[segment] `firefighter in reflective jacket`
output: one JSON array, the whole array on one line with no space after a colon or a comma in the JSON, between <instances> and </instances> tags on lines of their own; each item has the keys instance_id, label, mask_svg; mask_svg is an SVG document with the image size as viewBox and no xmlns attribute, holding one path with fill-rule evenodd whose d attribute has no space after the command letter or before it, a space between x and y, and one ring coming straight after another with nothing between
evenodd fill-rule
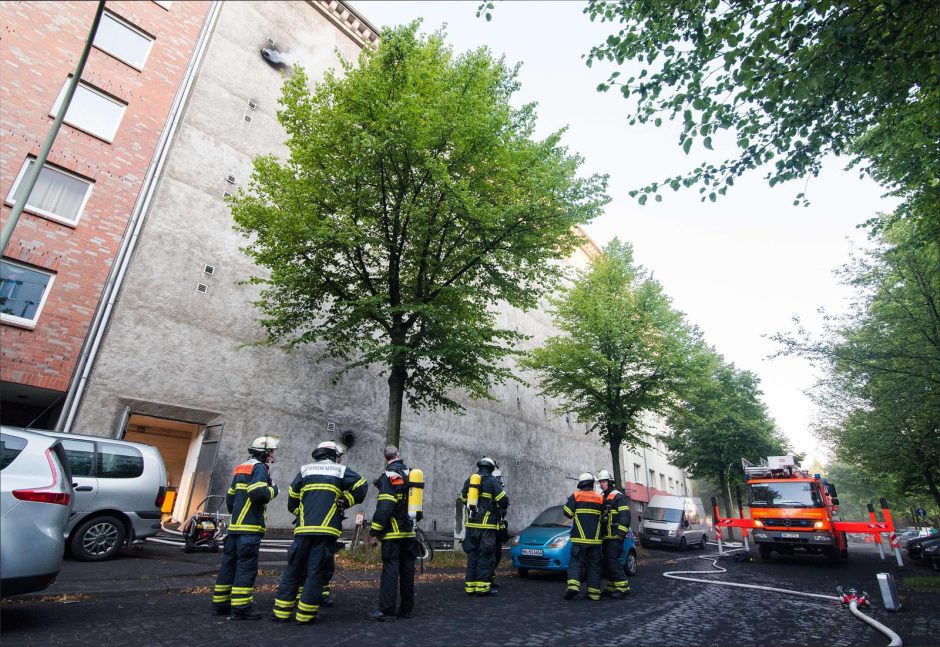
<instances>
[{"instance_id":1,"label":"firefighter in reflective jacket","mask_svg":"<svg viewBox=\"0 0 940 647\"><path fill-rule=\"evenodd\" d=\"M380 583L379 609L366 615L368 619L379 621L396 620L400 618L411 618L414 606L414 587L415 565L417 557L415 522L408 514L408 500L409 472L401 458L397 447L390 445L385 448L386 469L377 480L378 494L375 512L370 525L370 542L375 543L377 539L382 541L381 552L383 567ZM400 602L396 606L396 598L400 590Z\"/></svg>"},{"instance_id":2,"label":"firefighter in reflective jacket","mask_svg":"<svg viewBox=\"0 0 940 647\"><path fill-rule=\"evenodd\" d=\"M602 539L603 576L608 582L602 594L614 598L622 598L629 594L630 590L620 559L623 548L623 544L630 527L630 510L628 501L624 494L618 490L611 474L606 470L600 470L596 476L602 492L604 504Z\"/></svg>"},{"instance_id":3,"label":"firefighter in reflective jacket","mask_svg":"<svg viewBox=\"0 0 940 647\"><path fill-rule=\"evenodd\" d=\"M498 467L493 459L484 456L477 464L479 479L476 474L467 479L461 491L461 500L470 507L470 515L466 525L466 536L462 543L467 556L467 569L465 579L465 591L468 595L489 596L498 594L491 587L496 561L494 552L500 523L501 513L508 508L509 501L505 491L500 483L492 474Z\"/></svg>"},{"instance_id":4,"label":"firefighter in reflective jacket","mask_svg":"<svg viewBox=\"0 0 940 647\"><path fill-rule=\"evenodd\" d=\"M288 511L298 517L294 532L294 542L288 554L288 561L275 597L275 605L270 618L276 622L289 622L293 613L296 624L307 625L313 623L317 618L328 573L331 567L337 539L341 535L343 510L363 501L368 487L364 478L339 462L345 450L337 443L329 441L319 444L312 454L315 462L302 466L289 488Z\"/></svg>"},{"instance_id":5,"label":"firefighter in reflective jacket","mask_svg":"<svg viewBox=\"0 0 940 647\"><path fill-rule=\"evenodd\" d=\"M231 485L227 493L226 504L231 517L228 533L223 544L223 557L213 594L213 610L216 615L230 615L231 619L246 620L257 620L263 616L253 610L253 586L257 576L258 558L261 539L265 532L266 505L278 495L278 487L270 477L268 465L274 462L273 454L279 443L279 439L269 436L255 438L249 448L250 459L236 467Z\"/></svg>"},{"instance_id":6,"label":"firefighter in reflective jacket","mask_svg":"<svg viewBox=\"0 0 940 647\"><path fill-rule=\"evenodd\" d=\"M587 597L592 600L600 600L602 531L601 520L603 509L603 496L594 490L595 479L591 473L582 473L579 477L577 489L569 498L563 509L564 516L574 519L570 536L571 547L565 599L570 600L579 595L584 571L587 575Z\"/></svg>"}]
</instances>

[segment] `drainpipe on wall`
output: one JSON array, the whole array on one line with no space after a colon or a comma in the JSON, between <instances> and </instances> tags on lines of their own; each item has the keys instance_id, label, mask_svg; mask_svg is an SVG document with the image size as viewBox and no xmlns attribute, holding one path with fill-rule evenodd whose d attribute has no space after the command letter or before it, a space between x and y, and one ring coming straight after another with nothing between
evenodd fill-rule
<instances>
[{"instance_id":1,"label":"drainpipe on wall","mask_svg":"<svg viewBox=\"0 0 940 647\"><path fill-rule=\"evenodd\" d=\"M172 105L167 125L160 137L153 162L149 167L126 229L93 320L83 343L81 355L76 365L63 407L55 427L57 431L70 432L92 368L133 253L147 212L157 187L157 181L164 167L173 138L180 122L196 76L221 8L221 1L214 0L211 4L181 85Z\"/></svg>"}]
</instances>

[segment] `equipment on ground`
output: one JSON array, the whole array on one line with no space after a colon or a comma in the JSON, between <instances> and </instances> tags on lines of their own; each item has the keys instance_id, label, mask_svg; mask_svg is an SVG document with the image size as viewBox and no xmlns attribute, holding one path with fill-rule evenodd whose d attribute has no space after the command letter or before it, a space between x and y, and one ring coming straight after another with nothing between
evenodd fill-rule
<instances>
[{"instance_id":1,"label":"equipment on ground","mask_svg":"<svg viewBox=\"0 0 940 647\"><path fill-rule=\"evenodd\" d=\"M184 542L183 551L189 553L199 550L207 550L211 552L217 552L228 531L228 521L231 516L220 511L225 502L225 496L212 495L205 498L197 507L191 518L183 525L182 530Z\"/></svg>"}]
</instances>

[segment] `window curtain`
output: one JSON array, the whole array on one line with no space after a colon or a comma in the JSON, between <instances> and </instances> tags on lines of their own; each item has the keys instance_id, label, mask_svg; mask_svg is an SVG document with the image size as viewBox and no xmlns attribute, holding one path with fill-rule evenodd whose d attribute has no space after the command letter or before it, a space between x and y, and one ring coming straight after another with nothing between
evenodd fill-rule
<instances>
[{"instance_id":1,"label":"window curtain","mask_svg":"<svg viewBox=\"0 0 940 647\"><path fill-rule=\"evenodd\" d=\"M78 217L81 206L88 188L88 183L49 167L44 166L28 200L28 206L63 218L74 222ZM20 200L25 187L21 181L13 200ZM35 164L35 160L30 160L29 167Z\"/></svg>"}]
</instances>

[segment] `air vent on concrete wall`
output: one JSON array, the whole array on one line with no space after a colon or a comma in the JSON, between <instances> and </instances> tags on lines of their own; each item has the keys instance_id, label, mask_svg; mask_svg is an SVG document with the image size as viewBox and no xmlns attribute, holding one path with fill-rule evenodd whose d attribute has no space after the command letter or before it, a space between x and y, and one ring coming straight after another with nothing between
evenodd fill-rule
<instances>
[{"instance_id":1,"label":"air vent on concrete wall","mask_svg":"<svg viewBox=\"0 0 940 647\"><path fill-rule=\"evenodd\" d=\"M233 185L237 183L237 177L232 174L230 174L226 176L225 181Z\"/></svg>"},{"instance_id":2,"label":"air vent on concrete wall","mask_svg":"<svg viewBox=\"0 0 940 647\"><path fill-rule=\"evenodd\" d=\"M275 40L272 38L268 38L267 37L266 42L269 47L274 47L275 45Z\"/></svg>"},{"instance_id":3,"label":"air vent on concrete wall","mask_svg":"<svg viewBox=\"0 0 940 647\"><path fill-rule=\"evenodd\" d=\"M214 275L215 271L215 267L214 266L209 264L205 264L204 267L204 273L211 276Z\"/></svg>"},{"instance_id":4,"label":"air vent on concrete wall","mask_svg":"<svg viewBox=\"0 0 940 647\"><path fill-rule=\"evenodd\" d=\"M248 108L251 110L256 110L257 108L257 100L251 98L248 102Z\"/></svg>"},{"instance_id":5,"label":"air vent on concrete wall","mask_svg":"<svg viewBox=\"0 0 940 647\"><path fill-rule=\"evenodd\" d=\"M224 191L223 194L223 198L227 198L232 197L232 193L228 192L229 191Z\"/></svg>"},{"instance_id":6,"label":"air vent on concrete wall","mask_svg":"<svg viewBox=\"0 0 940 647\"><path fill-rule=\"evenodd\" d=\"M195 292L199 294L206 294L208 290L208 285L204 283L197 283Z\"/></svg>"},{"instance_id":7,"label":"air vent on concrete wall","mask_svg":"<svg viewBox=\"0 0 940 647\"><path fill-rule=\"evenodd\" d=\"M246 123L251 123L252 119L252 118L249 114L245 114L243 118Z\"/></svg>"}]
</instances>

